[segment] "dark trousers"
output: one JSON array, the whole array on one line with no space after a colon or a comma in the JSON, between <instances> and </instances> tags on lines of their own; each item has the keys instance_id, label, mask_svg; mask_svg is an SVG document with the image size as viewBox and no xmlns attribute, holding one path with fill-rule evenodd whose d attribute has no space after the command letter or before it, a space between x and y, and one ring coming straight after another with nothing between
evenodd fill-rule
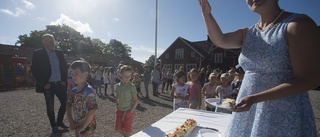
<instances>
[{"instance_id":1,"label":"dark trousers","mask_svg":"<svg viewBox=\"0 0 320 137\"><path fill-rule=\"evenodd\" d=\"M50 89L44 91L45 101L46 101L47 113L52 128L57 126L57 123L59 123L63 122L63 120L66 110L66 106L67 96L66 87L59 84L51 84L51 85ZM58 113L57 122L55 121L54 104L54 95L56 95L60 102L60 107Z\"/></svg>"},{"instance_id":2,"label":"dark trousers","mask_svg":"<svg viewBox=\"0 0 320 137\"><path fill-rule=\"evenodd\" d=\"M105 85L105 88L104 91L106 95L107 93L108 84L103 84Z\"/></svg>"},{"instance_id":3,"label":"dark trousers","mask_svg":"<svg viewBox=\"0 0 320 137\"><path fill-rule=\"evenodd\" d=\"M169 87L170 87L170 91L172 89L173 79L168 79L166 84L166 88L167 92Z\"/></svg>"},{"instance_id":4,"label":"dark trousers","mask_svg":"<svg viewBox=\"0 0 320 137\"><path fill-rule=\"evenodd\" d=\"M149 97L149 90L148 92L149 81L147 80L148 81L144 81L145 90L146 94L146 97Z\"/></svg>"},{"instance_id":5,"label":"dark trousers","mask_svg":"<svg viewBox=\"0 0 320 137\"><path fill-rule=\"evenodd\" d=\"M157 82L153 82L152 80L153 90L153 95L157 95L158 88L159 86Z\"/></svg>"}]
</instances>

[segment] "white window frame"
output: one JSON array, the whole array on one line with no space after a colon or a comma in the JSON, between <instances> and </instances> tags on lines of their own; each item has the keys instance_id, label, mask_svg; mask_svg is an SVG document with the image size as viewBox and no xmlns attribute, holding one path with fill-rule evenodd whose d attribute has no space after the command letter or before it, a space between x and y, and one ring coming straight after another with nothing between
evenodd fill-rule
<instances>
[{"instance_id":1,"label":"white window frame","mask_svg":"<svg viewBox=\"0 0 320 137\"><path fill-rule=\"evenodd\" d=\"M167 68L165 69L169 70L167 69L172 68L172 64L163 64L163 68Z\"/></svg>"},{"instance_id":2,"label":"white window frame","mask_svg":"<svg viewBox=\"0 0 320 137\"><path fill-rule=\"evenodd\" d=\"M182 48L178 48L180 49L176 49L175 52L175 59L184 59L184 49Z\"/></svg>"},{"instance_id":3,"label":"white window frame","mask_svg":"<svg viewBox=\"0 0 320 137\"><path fill-rule=\"evenodd\" d=\"M195 52L191 52L191 57L194 58L195 56Z\"/></svg>"},{"instance_id":4,"label":"white window frame","mask_svg":"<svg viewBox=\"0 0 320 137\"><path fill-rule=\"evenodd\" d=\"M197 68L197 64L186 64L186 69L188 73L191 69L196 68Z\"/></svg>"},{"instance_id":5,"label":"white window frame","mask_svg":"<svg viewBox=\"0 0 320 137\"><path fill-rule=\"evenodd\" d=\"M183 67L185 70L184 64L174 64L174 70L176 70L180 68L180 66L184 66ZM184 69L183 71L185 71Z\"/></svg>"},{"instance_id":6,"label":"white window frame","mask_svg":"<svg viewBox=\"0 0 320 137\"><path fill-rule=\"evenodd\" d=\"M214 56L214 63L223 63L223 53L215 53Z\"/></svg>"}]
</instances>

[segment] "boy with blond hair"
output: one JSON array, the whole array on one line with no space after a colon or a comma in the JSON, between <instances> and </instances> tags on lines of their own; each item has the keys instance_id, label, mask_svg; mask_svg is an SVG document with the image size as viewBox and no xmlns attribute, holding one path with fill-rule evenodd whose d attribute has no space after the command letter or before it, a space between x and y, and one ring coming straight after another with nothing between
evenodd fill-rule
<instances>
[{"instance_id":1,"label":"boy with blond hair","mask_svg":"<svg viewBox=\"0 0 320 137\"><path fill-rule=\"evenodd\" d=\"M119 73L121 80L118 84L117 82L115 93L116 91L116 115L115 130L125 137L131 136L130 135L132 131L132 124L133 120L134 112L138 104L138 100L136 87L132 84L130 80L132 76L132 70L129 66L125 65L120 68Z\"/></svg>"}]
</instances>

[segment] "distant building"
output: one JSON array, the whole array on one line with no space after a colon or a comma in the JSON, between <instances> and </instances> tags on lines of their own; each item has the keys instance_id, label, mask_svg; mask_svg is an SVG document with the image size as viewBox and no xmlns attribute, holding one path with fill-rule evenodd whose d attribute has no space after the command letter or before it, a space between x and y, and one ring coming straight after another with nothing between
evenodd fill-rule
<instances>
[{"instance_id":1,"label":"distant building","mask_svg":"<svg viewBox=\"0 0 320 137\"><path fill-rule=\"evenodd\" d=\"M171 68L174 70L183 65L184 71L188 71L193 68L201 68L210 65L212 69L219 68L222 70L226 70L238 64L238 57L240 53L240 49L228 49L228 50L220 48L212 44L210 40L191 42L181 37L178 37L158 58L161 62L161 67Z\"/></svg>"}]
</instances>

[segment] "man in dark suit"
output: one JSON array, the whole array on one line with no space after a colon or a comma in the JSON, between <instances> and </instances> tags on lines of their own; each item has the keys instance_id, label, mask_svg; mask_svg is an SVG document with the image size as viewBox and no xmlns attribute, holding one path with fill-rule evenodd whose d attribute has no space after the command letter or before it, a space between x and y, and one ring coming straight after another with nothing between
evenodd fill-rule
<instances>
[{"instance_id":1,"label":"man in dark suit","mask_svg":"<svg viewBox=\"0 0 320 137\"><path fill-rule=\"evenodd\" d=\"M63 123L63 119L66 111L67 91L66 93L67 69L67 65L66 61L62 52L58 50L55 50L55 41L53 36L49 34L44 34L42 37L42 41L44 48L34 51L32 59L32 64L31 69L33 74L36 79L36 92L44 94L47 110L47 114L49 118L52 129L52 134L58 134L60 131L59 127L67 131L68 127ZM55 121L54 104L54 95L56 95L60 102L60 106L57 118L57 121Z\"/></svg>"}]
</instances>

